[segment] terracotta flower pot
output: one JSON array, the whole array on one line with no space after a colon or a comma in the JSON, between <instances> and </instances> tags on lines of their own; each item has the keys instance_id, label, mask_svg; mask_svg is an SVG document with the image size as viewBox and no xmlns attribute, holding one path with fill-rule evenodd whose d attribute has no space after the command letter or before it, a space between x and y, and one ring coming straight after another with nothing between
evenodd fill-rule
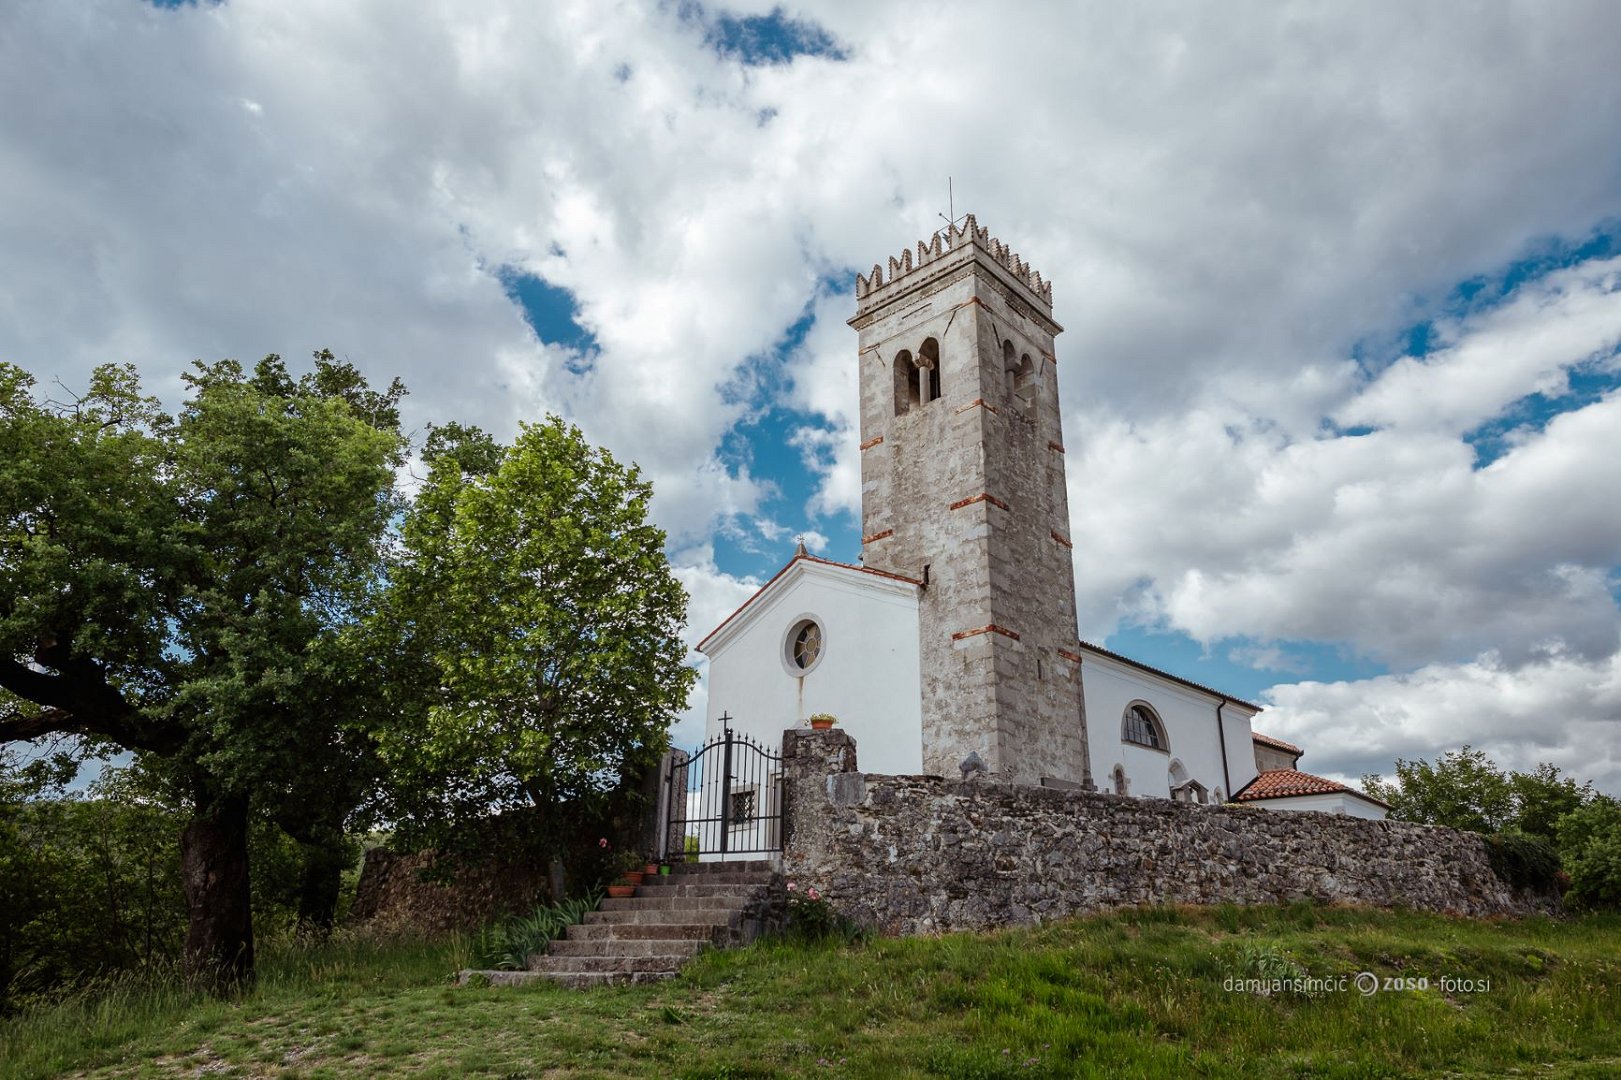
<instances>
[{"instance_id":1,"label":"terracotta flower pot","mask_svg":"<svg viewBox=\"0 0 1621 1080\"><path fill-rule=\"evenodd\" d=\"M610 884L607 888L608 896L612 898L628 898L633 896L637 890L636 885L626 884L619 884Z\"/></svg>"},{"instance_id":2,"label":"terracotta flower pot","mask_svg":"<svg viewBox=\"0 0 1621 1080\"><path fill-rule=\"evenodd\" d=\"M639 870L630 870L623 873L622 877L625 883L634 886L638 886L642 884L643 880L643 872Z\"/></svg>"},{"instance_id":3,"label":"terracotta flower pot","mask_svg":"<svg viewBox=\"0 0 1621 1080\"><path fill-rule=\"evenodd\" d=\"M644 880L649 877L658 876L660 868L657 862L648 862L643 869Z\"/></svg>"},{"instance_id":4,"label":"terracotta flower pot","mask_svg":"<svg viewBox=\"0 0 1621 1080\"><path fill-rule=\"evenodd\" d=\"M830 720L816 720L814 719L809 722L813 730L822 731L830 730L834 726L834 722Z\"/></svg>"}]
</instances>

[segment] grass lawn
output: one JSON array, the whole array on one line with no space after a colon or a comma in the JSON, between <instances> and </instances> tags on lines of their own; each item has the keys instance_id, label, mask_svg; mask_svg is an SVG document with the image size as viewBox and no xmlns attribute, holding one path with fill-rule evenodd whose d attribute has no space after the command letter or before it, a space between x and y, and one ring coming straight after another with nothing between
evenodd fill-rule
<instances>
[{"instance_id":1,"label":"grass lawn","mask_svg":"<svg viewBox=\"0 0 1621 1080\"><path fill-rule=\"evenodd\" d=\"M130 988L0 1022L0 1076L521 1077L955 1077L1621 1077L1621 917L1481 923L1423 915L1298 906L1287 908L1139 909L1024 931L832 945L765 944L699 958L674 982L583 993L549 988L458 988L447 982L466 945L342 939L320 948L267 950L257 990L229 1004L196 999L172 990ZM1328 983L1267 993L1225 988L1228 979L1289 980L1302 976ZM1412 983L1363 995L1350 980L1362 971ZM1442 987L1444 977L1475 984Z\"/></svg>"}]
</instances>

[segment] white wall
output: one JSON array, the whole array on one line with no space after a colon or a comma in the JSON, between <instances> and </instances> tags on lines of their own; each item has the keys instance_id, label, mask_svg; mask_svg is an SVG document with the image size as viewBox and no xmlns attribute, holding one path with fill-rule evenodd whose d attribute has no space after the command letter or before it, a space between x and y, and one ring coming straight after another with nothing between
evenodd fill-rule
<instances>
[{"instance_id":1,"label":"white wall","mask_svg":"<svg viewBox=\"0 0 1621 1080\"><path fill-rule=\"evenodd\" d=\"M1262 800L1249 804L1271 811L1313 811L1345 814L1351 816L1382 821L1387 816L1384 809L1361 798L1345 793L1333 793L1293 796Z\"/></svg>"},{"instance_id":2,"label":"white wall","mask_svg":"<svg viewBox=\"0 0 1621 1080\"><path fill-rule=\"evenodd\" d=\"M721 734L720 713L730 712L732 728L777 749L783 729L796 726L814 712L832 713L857 743L861 770L889 774L914 774L922 772L921 699L916 586L856 570L800 560L705 646L709 657L707 739ZM809 673L795 678L784 665L785 639L791 629L809 615L824 627L823 656Z\"/></svg>"},{"instance_id":3,"label":"white wall","mask_svg":"<svg viewBox=\"0 0 1621 1080\"><path fill-rule=\"evenodd\" d=\"M1171 765L1176 761L1213 796L1218 788L1225 800L1256 776L1248 710L1230 703L1222 710L1221 735L1217 727L1218 696L1207 695L1087 650L1082 669L1093 780L1102 791L1113 791L1113 768L1122 763L1129 782L1128 795L1169 798ZM1127 706L1139 700L1148 703L1164 724L1169 745L1166 753L1122 741L1122 722ZM1227 760L1224 772L1221 739L1227 742Z\"/></svg>"}]
</instances>

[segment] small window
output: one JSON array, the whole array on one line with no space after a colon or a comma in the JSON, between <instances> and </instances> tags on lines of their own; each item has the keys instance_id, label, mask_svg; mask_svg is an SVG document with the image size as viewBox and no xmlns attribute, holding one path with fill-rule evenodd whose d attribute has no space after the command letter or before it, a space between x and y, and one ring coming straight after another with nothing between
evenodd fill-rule
<instances>
[{"instance_id":1,"label":"small window","mask_svg":"<svg viewBox=\"0 0 1621 1080\"><path fill-rule=\"evenodd\" d=\"M1013 378L1013 398L1019 411L1027 417L1033 413L1035 406L1037 385L1036 380L1036 367L1029 355L1023 354Z\"/></svg>"},{"instance_id":2,"label":"small window","mask_svg":"<svg viewBox=\"0 0 1621 1080\"><path fill-rule=\"evenodd\" d=\"M1123 741L1156 750L1168 750L1168 744L1158 718L1148 706L1137 702L1127 708L1124 716L1122 737Z\"/></svg>"},{"instance_id":3,"label":"small window","mask_svg":"<svg viewBox=\"0 0 1621 1080\"><path fill-rule=\"evenodd\" d=\"M937 339L930 337L923 342L918 351L918 367L927 375L923 380L922 401L926 403L941 398L941 380L939 346Z\"/></svg>"},{"instance_id":4,"label":"small window","mask_svg":"<svg viewBox=\"0 0 1621 1080\"><path fill-rule=\"evenodd\" d=\"M821 655L821 630L815 623L806 622L795 636L792 648L792 658L796 668L809 669Z\"/></svg>"},{"instance_id":5,"label":"small window","mask_svg":"<svg viewBox=\"0 0 1621 1080\"><path fill-rule=\"evenodd\" d=\"M895 358L893 367L894 375L894 411L896 416L904 415L922 403L921 393L920 370L909 350L902 350Z\"/></svg>"},{"instance_id":6,"label":"small window","mask_svg":"<svg viewBox=\"0 0 1621 1080\"><path fill-rule=\"evenodd\" d=\"M785 667L792 676L802 676L811 671L819 662L825 650L825 639L822 625L815 617L801 616L791 626L784 640L782 656Z\"/></svg>"},{"instance_id":7,"label":"small window","mask_svg":"<svg viewBox=\"0 0 1621 1080\"><path fill-rule=\"evenodd\" d=\"M731 800L729 818L730 825L735 828L751 823L754 819L756 814L756 792L752 789L731 791L730 800Z\"/></svg>"}]
</instances>

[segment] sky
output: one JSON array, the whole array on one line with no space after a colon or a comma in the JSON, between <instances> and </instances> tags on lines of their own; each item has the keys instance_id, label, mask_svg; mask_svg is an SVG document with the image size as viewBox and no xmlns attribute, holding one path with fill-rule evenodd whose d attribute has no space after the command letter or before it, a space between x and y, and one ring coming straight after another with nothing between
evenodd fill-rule
<instances>
[{"instance_id":1,"label":"sky","mask_svg":"<svg viewBox=\"0 0 1621 1080\"><path fill-rule=\"evenodd\" d=\"M0 357L72 389L100 362L129 362L172 404L189 360L336 351L378 382L403 377L409 427L460 420L510 438L519 422L556 412L649 474L673 563L691 595L688 636L694 644L791 556L796 536L830 559L859 555L853 276L933 233L943 212L971 212L1052 282L1081 636L1267 706L1256 728L1305 746L1304 769L1347 780L1470 744L1517 770L1545 761L1621 794L1621 64L1621 6L1607 0L1427 4L810 2L788 6L495 0L250 0L155 5L144 0L7 0L0 21ZM702 685L674 735L696 742L705 703Z\"/></svg>"}]
</instances>

